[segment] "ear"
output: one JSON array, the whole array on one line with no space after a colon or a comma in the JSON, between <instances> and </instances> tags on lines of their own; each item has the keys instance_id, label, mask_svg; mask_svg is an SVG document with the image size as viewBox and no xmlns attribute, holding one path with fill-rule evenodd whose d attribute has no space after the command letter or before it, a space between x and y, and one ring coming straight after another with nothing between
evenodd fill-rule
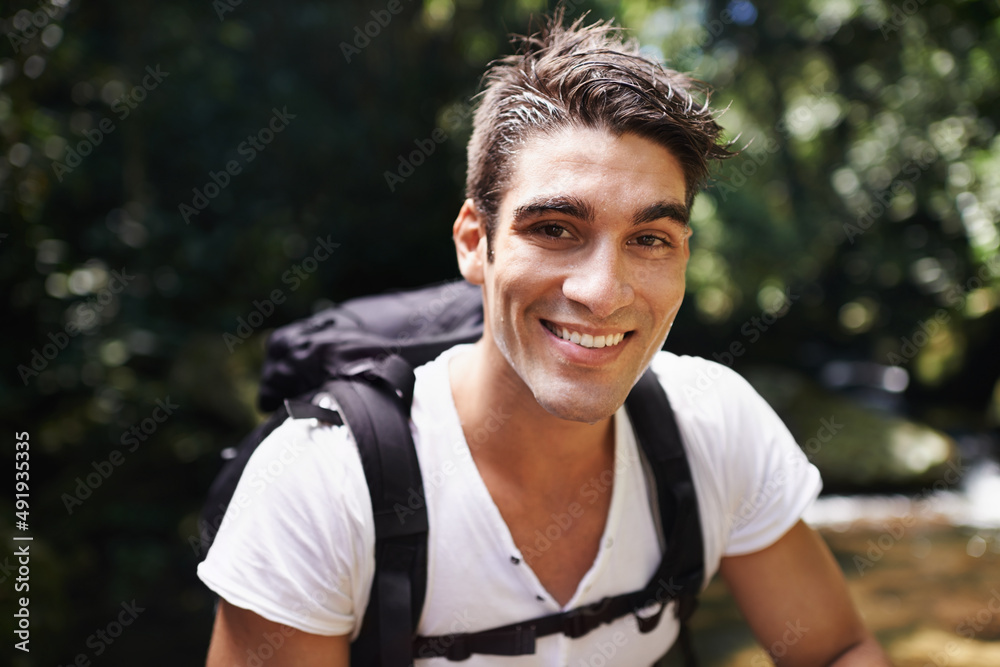
<instances>
[{"instance_id":1,"label":"ear","mask_svg":"<svg viewBox=\"0 0 1000 667\"><path fill-rule=\"evenodd\" d=\"M453 227L453 238L456 248L458 262L460 271L465 279L472 284L479 285L484 283L484 269L487 251L485 218L479 213L475 205L471 199L467 199L462 206Z\"/></svg>"}]
</instances>

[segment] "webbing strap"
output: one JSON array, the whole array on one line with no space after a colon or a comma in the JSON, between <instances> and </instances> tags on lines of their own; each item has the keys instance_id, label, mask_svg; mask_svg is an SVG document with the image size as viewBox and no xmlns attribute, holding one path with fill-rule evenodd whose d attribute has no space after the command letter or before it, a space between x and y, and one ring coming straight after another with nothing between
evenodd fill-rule
<instances>
[{"instance_id":1,"label":"webbing strap","mask_svg":"<svg viewBox=\"0 0 1000 667\"><path fill-rule=\"evenodd\" d=\"M462 660L474 653L497 655L529 655L535 653L535 642L537 638L555 634L563 634L571 638L581 637L603 624L609 623L629 613L635 614L641 634L655 630L667 604L679 595L679 591L700 584L700 579L683 580L673 576L670 582L656 580L642 590L603 599L598 602L571 610L474 633L464 633L416 638L413 644L413 658L445 657L451 660ZM686 596L678 600L678 617L686 621L697 601L692 597ZM682 632L681 639L683 645L685 639Z\"/></svg>"},{"instance_id":2,"label":"webbing strap","mask_svg":"<svg viewBox=\"0 0 1000 667\"><path fill-rule=\"evenodd\" d=\"M651 621L644 632L651 630L657 625L663 608L662 604L651 616L637 616L639 612L655 603L644 590L607 598L597 602L570 610L479 632L416 638L413 644L413 654L414 658L445 657L451 660L462 660L474 653L509 656L535 654L535 639L554 634L563 634L571 638L582 637L601 625L609 623L629 613L635 613L640 621Z\"/></svg>"},{"instance_id":3,"label":"webbing strap","mask_svg":"<svg viewBox=\"0 0 1000 667\"><path fill-rule=\"evenodd\" d=\"M324 408L310 402L302 401L296 401L285 399L284 404L288 417L292 419L303 419L314 418L326 423L333 425L341 425L344 423L342 417L337 411Z\"/></svg>"}]
</instances>

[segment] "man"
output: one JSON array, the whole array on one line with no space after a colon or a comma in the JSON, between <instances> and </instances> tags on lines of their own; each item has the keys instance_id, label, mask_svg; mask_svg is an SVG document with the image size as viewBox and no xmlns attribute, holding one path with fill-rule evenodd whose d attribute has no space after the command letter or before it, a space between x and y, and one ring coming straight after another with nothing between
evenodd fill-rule
<instances>
[{"instance_id":1,"label":"man","mask_svg":"<svg viewBox=\"0 0 1000 667\"><path fill-rule=\"evenodd\" d=\"M485 323L481 341L452 349L418 370L411 418L429 514L428 589L418 631L421 636L480 631L577 607L644 587L661 557L644 468L622 403L641 374L651 366L671 400L692 469L701 515L707 577L719 570L760 641L784 665L888 665L886 657L857 617L836 564L823 543L798 517L819 492L820 478L771 409L739 376L711 362L660 352L684 296L691 204L707 175L709 160L728 157L711 111L692 100L693 82L643 58L606 25L564 27L558 14L540 34L525 39L522 51L491 67L469 145L468 196L452 229L460 270L467 281L482 286ZM208 661L213 667L267 660L268 665L345 665L368 600L373 573L374 531L364 474L348 429L290 419L264 441L244 471L241 486L271 472L252 506L225 520L199 575L221 598ZM652 665L675 641L678 622L666 613L654 633L639 633L630 614L574 640L559 634L538 639L536 654L511 658L473 654L468 665L578 665L601 655L608 664ZM714 378L710 387L684 392L704 376ZM559 535L540 540L558 517Z\"/></svg>"}]
</instances>

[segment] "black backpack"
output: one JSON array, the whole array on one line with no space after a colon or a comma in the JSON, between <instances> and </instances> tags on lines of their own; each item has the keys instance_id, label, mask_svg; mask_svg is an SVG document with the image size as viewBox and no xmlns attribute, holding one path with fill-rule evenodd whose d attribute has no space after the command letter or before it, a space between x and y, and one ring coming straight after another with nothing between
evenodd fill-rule
<instances>
[{"instance_id":1,"label":"black backpack","mask_svg":"<svg viewBox=\"0 0 1000 667\"><path fill-rule=\"evenodd\" d=\"M646 588L579 608L486 631L431 637L415 636L426 591L428 523L420 472L408 422L414 383L413 370L456 344L477 341L482 333L483 315L480 288L459 280L416 290L357 298L276 330L269 340L259 397L261 409L275 413L241 442L212 484L200 523L200 551L207 554L247 461L264 438L286 419L315 418L334 425L348 424L357 443L371 496L376 536L376 567L370 599L358 638L351 645L352 666L406 667L415 659L441 656L462 661L474 653L512 656L534 654L536 638L560 632L575 639L628 613L634 613L641 633L654 630L668 602L677 600L676 613L681 625L679 641L687 666L696 663L686 622L695 609L704 577L704 559L698 505L692 478L673 414L663 388L648 369L625 402L646 462L656 481L657 507L666 548L661 563ZM321 391L334 397L337 410L321 408L309 400Z\"/></svg>"}]
</instances>

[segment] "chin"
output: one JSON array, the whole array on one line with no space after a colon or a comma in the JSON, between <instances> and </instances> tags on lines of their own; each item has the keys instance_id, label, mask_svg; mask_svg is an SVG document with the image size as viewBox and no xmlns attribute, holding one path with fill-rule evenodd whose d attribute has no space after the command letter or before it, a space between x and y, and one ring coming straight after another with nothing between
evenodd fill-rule
<instances>
[{"instance_id":1,"label":"chin","mask_svg":"<svg viewBox=\"0 0 1000 667\"><path fill-rule=\"evenodd\" d=\"M612 416L624 402L624 396L619 397L617 392L612 392L606 389L599 392L590 386L586 390L590 395L581 400L574 400L571 393L580 391L579 387L567 390L551 387L537 389L533 394L539 405L550 414L563 420L593 424Z\"/></svg>"}]
</instances>

